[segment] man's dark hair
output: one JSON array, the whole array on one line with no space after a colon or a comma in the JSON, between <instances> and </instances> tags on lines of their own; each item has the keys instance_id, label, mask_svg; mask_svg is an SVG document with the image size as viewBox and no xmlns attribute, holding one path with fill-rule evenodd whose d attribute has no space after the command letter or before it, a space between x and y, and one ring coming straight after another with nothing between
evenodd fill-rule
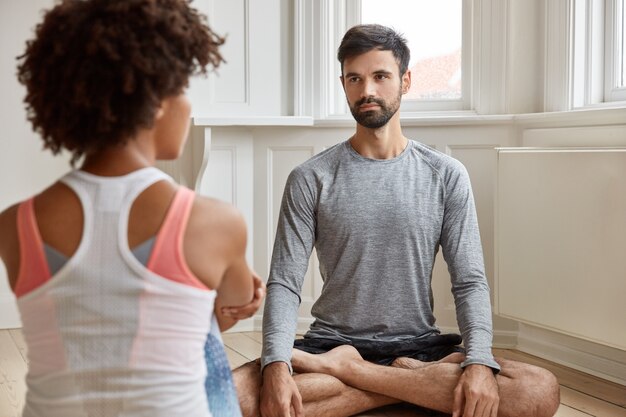
<instances>
[{"instance_id":1,"label":"man's dark hair","mask_svg":"<svg viewBox=\"0 0 626 417\"><path fill-rule=\"evenodd\" d=\"M343 74L343 67L345 59L357 56L372 50L390 50L398 63L401 77L407 71L410 58L410 53L406 40L403 35L396 32L392 29L378 24L365 24L355 26L349 29L344 36L338 49L337 58L341 65L342 76Z\"/></svg>"},{"instance_id":2,"label":"man's dark hair","mask_svg":"<svg viewBox=\"0 0 626 417\"><path fill-rule=\"evenodd\" d=\"M193 73L205 73L209 64L216 68L223 60L217 49L224 41L206 25L206 18L190 7L187 0L65 0L45 13L43 20L36 28L35 38L27 42L25 53L19 57L18 78L28 91L24 100L29 120L44 142L44 147L56 154L64 148L71 151L73 163L84 154L120 144L137 133L140 128L151 128L160 102L165 98L182 93Z\"/></svg>"}]
</instances>

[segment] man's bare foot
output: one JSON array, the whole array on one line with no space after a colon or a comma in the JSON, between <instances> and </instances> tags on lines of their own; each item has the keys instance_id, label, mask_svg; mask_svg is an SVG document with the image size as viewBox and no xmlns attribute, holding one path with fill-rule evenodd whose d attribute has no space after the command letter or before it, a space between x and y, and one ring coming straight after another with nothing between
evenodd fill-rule
<instances>
[{"instance_id":1,"label":"man's bare foot","mask_svg":"<svg viewBox=\"0 0 626 417\"><path fill-rule=\"evenodd\" d=\"M464 361L466 357L464 353L459 352L455 352L433 363L453 363L460 364Z\"/></svg>"},{"instance_id":2,"label":"man's bare foot","mask_svg":"<svg viewBox=\"0 0 626 417\"><path fill-rule=\"evenodd\" d=\"M293 349L291 362L294 370L299 373L321 373L333 375L341 370L345 366L352 362L359 361L363 361L362 357L354 347L347 345L343 345L321 354L311 354L297 349Z\"/></svg>"},{"instance_id":3,"label":"man's bare foot","mask_svg":"<svg viewBox=\"0 0 626 417\"><path fill-rule=\"evenodd\" d=\"M429 363L423 362L416 359L405 357L398 357L392 362L391 366L394 367L406 369L419 369L425 367L429 365Z\"/></svg>"},{"instance_id":4,"label":"man's bare foot","mask_svg":"<svg viewBox=\"0 0 626 417\"><path fill-rule=\"evenodd\" d=\"M446 363L456 363L461 364L465 359L465 355L459 352L455 352L439 360L440 361L426 362L421 361L412 358L402 357L397 358L392 362L391 366L400 368L409 369L418 369L435 364Z\"/></svg>"}]
</instances>

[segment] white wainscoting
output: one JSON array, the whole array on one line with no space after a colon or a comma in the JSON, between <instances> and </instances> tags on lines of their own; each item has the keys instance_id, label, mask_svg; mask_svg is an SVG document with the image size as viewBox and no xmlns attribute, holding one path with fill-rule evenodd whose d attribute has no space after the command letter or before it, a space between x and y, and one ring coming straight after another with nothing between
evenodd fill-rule
<instances>
[{"instance_id":1,"label":"white wainscoting","mask_svg":"<svg viewBox=\"0 0 626 417\"><path fill-rule=\"evenodd\" d=\"M253 266L262 277L267 279L283 190L287 177L294 167L327 148L349 138L353 132L353 128L277 127L258 126L254 127L230 127L210 128L211 146L208 168L201 182L205 185L201 193L232 202L242 211L251 210L251 214L246 215L251 236ZM507 125L487 126L468 126L410 127L405 129L407 135L456 158L465 164L472 180L481 230L487 275L491 286L493 282L494 245L493 240L493 208L496 161L495 147L514 144L515 136L511 127ZM435 297L435 314L442 329L451 330L457 328L454 304L450 291L450 280L445 263L439 254L433 274L433 290ZM302 289L302 302L299 312L299 330L306 330L311 321L310 309L321 292L322 282L315 250L311 258ZM494 316L495 342L500 346L514 346L513 334L517 329L516 323ZM244 180L234 173L233 164L247 164L252 173L247 173ZM262 314L261 310L254 320L236 328L238 330L251 328L260 329ZM242 152L253 152L253 157L243 157ZM242 198L252 201L249 205L244 204ZM240 195L236 200L232 195Z\"/></svg>"},{"instance_id":2,"label":"white wainscoting","mask_svg":"<svg viewBox=\"0 0 626 417\"><path fill-rule=\"evenodd\" d=\"M626 292L626 178L626 149L562 148L518 149L501 149L498 153L497 236L497 308L500 315L626 351L626 305L623 299Z\"/></svg>"},{"instance_id":3,"label":"white wainscoting","mask_svg":"<svg viewBox=\"0 0 626 417\"><path fill-rule=\"evenodd\" d=\"M540 148L558 148L565 150L575 147L581 148L616 147L626 148L626 125L624 125L624 109L616 109L606 110L593 110L522 116L517 119L521 146ZM521 350L615 382L626 385L626 350L613 348L578 337L568 336L559 331L550 330L527 324L520 324L517 347ZM612 322L617 321L617 325L606 329L612 333L626 333L626 322L617 315L608 319ZM592 300L592 307L602 308L606 301L603 297ZM559 177L559 170L553 170L552 175ZM569 216L569 209L561 214ZM580 256L588 256L580 253L574 260ZM620 279L626 279L626 272ZM578 325L573 330L578 333ZM496 241L496 249L500 246ZM533 303L528 308L533 309ZM603 200L602 205L608 203ZM601 327L606 323L599 323Z\"/></svg>"},{"instance_id":4,"label":"white wainscoting","mask_svg":"<svg viewBox=\"0 0 626 417\"><path fill-rule=\"evenodd\" d=\"M279 209L286 178L293 167L330 146L347 139L353 132L352 127L262 126L258 125L245 127L225 126L209 128L196 128L189 146L202 153L206 144L213 145L214 152L209 152L210 162L202 180L204 193L234 203L244 212L250 229L251 263L262 277L267 279ZM583 133L592 138L591 142L601 146L626 144L626 136L621 125L590 126L558 128L552 126L540 117L532 121L525 119L508 123L490 123L471 125L437 125L405 127L405 134L458 159L465 165L471 177L481 232L487 275L493 290L497 247L494 240L495 218L494 208L496 184L497 158L496 148L524 145L543 146L565 146L569 137L578 147L584 142ZM624 384L624 351L528 325L518 326L518 322L494 315L494 345L505 347L513 347L561 362L566 365ZM456 331L456 321L447 268L440 256L433 272L433 290L435 298L435 314L442 331ZM302 292L303 301L298 320L299 331L305 331L311 322L310 307L319 294L322 284L315 252L311 259ZM261 330L262 309L257 316L238 325L235 330ZM181 163L193 165L192 171L201 165L199 158L186 152ZM246 173L236 174L242 166L246 166ZM187 166L182 172L191 172Z\"/></svg>"}]
</instances>

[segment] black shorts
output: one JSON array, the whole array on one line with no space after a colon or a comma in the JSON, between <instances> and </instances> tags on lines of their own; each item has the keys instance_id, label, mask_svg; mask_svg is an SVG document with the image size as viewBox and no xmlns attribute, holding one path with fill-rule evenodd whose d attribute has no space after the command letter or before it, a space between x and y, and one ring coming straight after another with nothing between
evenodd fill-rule
<instances>
[{"instance_id":1,"label":"black shorts","mask_svg":"<svg viewBox=\"0 0 626 417\"><path fill-rule=\"evenodd\" d=\"M444 334L408 339L400 341L355 341L347 343L331 339L307 337L295 340L294 348L313 354L324 353L336 347L348 344L356 348L360 354L365 360L382 365L390 365L397 357L406 357L416 359L425 362L437 361L455 352L465 353L464 348L458 345L463 341L459 334Z\"/></svg>"}]
</instances>

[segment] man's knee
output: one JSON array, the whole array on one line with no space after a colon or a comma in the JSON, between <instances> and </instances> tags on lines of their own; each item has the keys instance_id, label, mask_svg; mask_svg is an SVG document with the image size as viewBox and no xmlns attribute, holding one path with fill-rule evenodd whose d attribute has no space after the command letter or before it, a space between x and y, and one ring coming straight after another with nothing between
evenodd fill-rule
<instances>
[{"instance_id":1,"label":"man's knee","mask_svg":"<svg viewBox=\"0 0 626 417\"><path fill-rule=\"evenodd\" d=\"M534 370L535 378L534 390L538 398L536 414L537 417L552 417L556 413L560 403L560 387L557 378L549 371L542 368L538 368Z\"/></svg>"},{"instance_id":2,"label":"man's knee","mask_svg":"<svg viewBox=\"0 0 626 417\"><path fill-rule=\"evenodd\" d=\"M237 393L243 417L259 417L259 399L261 382L260 363L257 361L253 361L233 370L233 380Z\"/></svg>"},{"instance_id":3,"label":"man's knee","mask_svg":"<svg viewBox=\"0 0 626 417\"><path fill-rule=\"evenodd\" d=\"M521 407L515 415L519 417L553 417L557 411L560 404L560 388L556 377L550 372L542 368L536 367L531 367L524 373L522 381L523 387L523 393L521 393L518 404L523 404L527 407Z\"/></svg>"}]
</instances>

